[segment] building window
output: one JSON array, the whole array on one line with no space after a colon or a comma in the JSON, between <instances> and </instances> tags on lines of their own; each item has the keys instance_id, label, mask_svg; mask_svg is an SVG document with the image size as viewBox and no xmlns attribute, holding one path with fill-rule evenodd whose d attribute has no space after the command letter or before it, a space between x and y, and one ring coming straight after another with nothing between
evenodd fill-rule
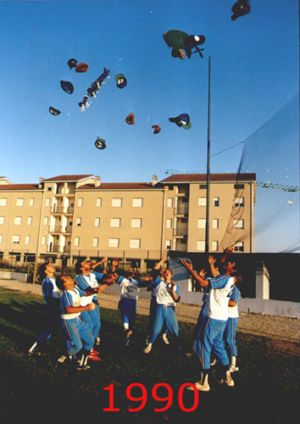
<instances>
[{"instance_id":1,"label":"building window","mask_svg":"<svg viewBox=\"0 0 300 424\"><path fill-rule=\"evenodd\" d=\"M239 229L244 229L244 219L240 219L238 220L233 220L233 222L234 228Z\"/></svg>"},{"instance_id":2,"label":"building window","mask_svg":"<svg viewBox=\"0 0 300 424\"><path fill-rule=\"evenodd\" d=\"M83 218L79 217L77 218L76 219L76 226L81 226L82 220L82 219Z\"/></svg>"},{"instance_id":3,"label":"building window","mask_svg":"<svg viewBox=\"0 0 300 424\"><path fill-rule=\"evenodd\" d=\"M0 206L4 206L3 207L7 206L7 198L0 198Z\"/></svg>"},{"instance_id":4,"label":"building window","mask_svg":"<svg viewBox=\"0 0 300 424\"><path fill-rule=\"evenodd\" d=\"M93 239L93 247L98 247L99 245L99 239L100 238L96 237L94 238Z\"/></svg>"},{"instance_id":5,"label":"building window","mask_svg":"<svg viewBox=\"0 0 300 424\"><path fill-rule=\"evenodd\" d=\"M138 218L133 218L135 219L131 219L131 228L141 228L142 226L142 219Z\"/></svg>"},{"instance_id":6,"label":"building window","mask_svg":"<svg viewBox=\"0 0 300 424\"><path fill-rule=\"evenodd\" d=\"M48 187L47 190L50 191L52 190L52 187Z\"/></svg>"},{"instance_id":7,"label":"building window","mask_svg":"<svg viewBox=\"0 0 300 424\"><path fill-rule=\"evenodd\" d=\"M20 236L18 235L13 235L12 238L12 243L17 244L21 243L20 242Z\"/></svg>"},{"instance_id":8,"label":"building window","mask_svg":"<svg viewBox=\"0 0 300 424\"><path fill-rule=\"evenodd\" d=\"M46 198L45 205L47 207L51 206L50 205L50 198Z\"/></svg>"},{"instance_id":9,"label":"building window","mask_svg":"<svg viewBox=\"0 0 300 424\"><path fill-rule=\"evenodd\" d=\"M122 205L122 198L113 198L112 201L112 207L121 207Z\"/></svg>"},{"instance_id":10,"label":"building window","mask_svg":"<svg viewBox=\"0 0 300 424\"><path fill-rule=\"evenodd\" d=\"M3 240L3 235L0 234L0 244L2 244Z\"/></svg>"},{"instance_id":11,"label":"building window","mask_svg":"<svg viewBox=\"0 0 300 424\"><path fill-rule=\"evenodd\" d=\"M200 251L205 251L205 241L197 241L197 250Z\"/></svg>"},{"instance_id":12,"label":"building window","mask_svg":"<svg viewBox=\"0 0 300 424\"><path fill-rule=\"evenodd\" d=\"M101 207L102 205L102 198L97 198L96 203L96 207Z\"/></svg>"},{"instance_id":13,"label":"building window","mask_svg":"<svg viewBox=\"0 0 300 424\"><path fill-rule=\"evenodd\" d=\"M30 236L25 236L25 245L29 245L30 243Z\"/></svg>"},{"instance_id":14,"label":"building window","mask_svg":"<svg viewBox=\"0 0 300 424\"><path fill-rule=\"evenodd\" d=\"M24 206L24 198L18 198L16 202L16 206Z\"/></svg>"},{"instance_id":15,"label":"building window","mask_svg":"<svg viewBox=\"0 0 300 424\"><path fill-rule=\"evenodd\" d=\"M5 222L5 217L4 216L0 216L0 224L4 224Z\"/></svg>"},{"instance_id":16,"label":"building window","mask_svg":"<svg viewBox=\"0 0 300 424\"><path fill-rule=\"evenodd\" d=\"M235 184L234 187L236 189L244 189L244 184Z\"/></svg>"},{"instance_id":17,"label":"building window","mask_svg":"<svg viewBox=\"0 0 300 424\"><path fill-rule=\"evenodd\" d=\"M77 205L78 207L82 207L83 205L83 198L78 198L77 201Z\"/></svg>"},{"instance_id":18,"label":"building window","mask_svg":"<svg viewBox=\"0 0 300 424\"><path fill-rule=\"evenodd\" d=\"M167 201L167 207L173 207L173 198L168 198Z\"/></svg>"},{"instance_id":19,"label":"building window","mask_svg":"<svg viewBox=\"0 0 300 424\"><path fill-rule=\"evenodd\" d=\"M212 222L212 228L214 229L218 229L219 227L219 219L213 219Z\"/></svg>"},{"instance_id":20,"label":"building window","mask_svg":"<svg viewBox=\"0 0 300 424\"><path fill-rule=\"evenodd\" d=\"M218 241L212 241L212 251L218 251Z\"/></svg>"},{"instance_id":21,"label":"building window","mask_svg":"<svg viewBox=\"0 0 300 424\"><path fill-rule=\"evenodd\" d=\"M206 206L207 203L206 198L207 197L201 197L199 198L198 199L198 206Z\"/></svg>"},{"instance_id":22,"label":"building window","mask_svg":"<svg viewBox=\"0 0 300 424\"><path fill-rule=\"evenodd\" d=\"M96 227L100 227L100 217L96 217L98 218L95 218L94 222L94 226Z\"/></svg>"},{"instance_id":23,"label":"building window","mask_svg":"<svg viewBox=\"0 0 300 424\"><path fill-rule=\"evenodd\" d=\"M79 246L80 242L80 238L79 237L75 237L74 240L74 246L77 247Z\"/></svg>"},{"instance_id":24,"label":"building window","mask_svg":"<svg viewBox=\"0 0 300 424\"><path fill-rule=\"evenodd\" d=\"M172 219L167 219L166 222L166 228L172 228Z\"/></svg>"},{"instance_id":25,"label":"building window","mask_svg":"<svg viewBox=\"0 0 300 424\"><path fill-rule=\"evenodd\" d=\"M200 229L205 229L206 225L206 219L197 219L197 228Z\"/></svg>"},{"instance_id":26,"label":"building window","mask_svg":"<svg viewBox=\"0 0 300 424\"><path fill-rule=\"evenodd\" d=\"M244 242L242 241L235 243L233 250L237 252L244 252Z\"/></svg>"},{"instance_id":27,"label":"building window","mask_svg":"<svg viewBox=\"0 0 300 424\"><path fill-rule=\"evenodd\" d=\"M219 207L219 201L220 201L219 197L214 197L213 200L213 206L215 207Z\"/></svg>"},{"instance_id":28,"label":"building window","mask_svg":"<svg viewBox=\"0 0 300 424\"><path fill-rule=\"evenodd\" d=\"M119 239L117 238L110 238L109 241L108 245L110 246L108 247L114 247L118 248L119 246Z\"/></svg>"},{"instance_id":29,"label":"building window","mask_svg":"<svg viewBox=\"0 0 300 424\"><path fill-rule=\"evenodd\" d=\"M139 239L131 239L129 245L130 249L131 248L139 249L141 245L141 240Z\"/></svg>"},{"instance_id":30,"label":"building window","mask_svg":"<svg viewBox=\"0 0 300 424\"><path fill-rule=\"evenodd\" d=\"M234 199L234 206L239 207L243 207L244 205L244 197L238 197Z\"/></svg>"},{"instance_id":31,"label":"building window","mask_svg":"<svg viewBox=\"0 0 300 424\"><path fill-rule=\"evenodd\" d=\"M199 187L199 189L206 189L206 184L200 184Z\"/></svg>"},{"instance_id":32,"label":"building window","mask_svg":"<svg viewBox=\"0 0 300 424\"><path fill-rule=\"evenodd\" d=\"M30 216L28 217L27 218L27 225L32 225L32 217Z\"/></svg>"},{"instance_id":33,"label":"building window","mask_svg":"<svg viewBox=\"0 0 300 424\"><path fill-rule=\"evenodd\" d=\"M46 236L42 236L41 239L41 245L46 245Z\"/></svg>"},{"instance_id":34,"label":"building window","mask_svg":"<svg viewBox=\"0 0 300 424\"><path fill-rule=\"evenodd\" d=\"M17 225L21 225L22 223L22 217L17 216L17 217L14 218L14 224Z\"/></svg>"},{"instance_id":35,"label":"building window","mask_svg":"<svg viewBox=\"0 0 300 424\"><path fill-rule=\"evenodd\" d=\"M44 217L44 218L43 222L46 227L48 224L48 220L49 222L48 217Z\"/></svg>"},{"instance_id":36,"label":"building window","mask_svg":"<svg viewBox=\"0 0 300 424\"><path fill-rule=\"evenodd\" d=\"M142 207L143 205L143 199L141 198L134 198L132 201L132 206L135 207Z\"/></svg>"},{"instance_id":37,"label":"building window","mask_svg":"<svg viewBox=\"0 0 300 424\"><path fill-rule=\"evenodd\" d=\"M170 249L171 247L171 240L166 240L165 245L167 249Z\"/></svg>"},{"instance_id":38,"label":"building window","mask_svg":"<svg viewBox=\"0 0 300 424\"><path fill-rule=\"evenodd\" d=\"M30 198L29 201L29 206L34 206L34 198Z\"/></svg>"},{"instance_id":39,"label":"building window","mask_svg":"<svg viewBox=\"0 0 300 424\"><path fill-rule=\"evenodd\" d=\"M110 221L110 227L119 228L121 224L121 219L119 218L111 218Z\"/></svg>"}]
</instances>

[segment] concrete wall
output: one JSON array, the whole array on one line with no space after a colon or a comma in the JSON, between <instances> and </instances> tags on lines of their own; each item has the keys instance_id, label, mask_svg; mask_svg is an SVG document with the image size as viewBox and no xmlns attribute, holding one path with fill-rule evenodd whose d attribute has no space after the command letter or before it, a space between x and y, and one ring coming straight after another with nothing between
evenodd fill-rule
<instances>
[{"instance_id":1,"label":"concrete wall","mask_svg":"<svg viewBox=\"0 0 300 424\"><path fill-rule=\"evenodd\" d=\"M27 275L26 273L22 273L7 271L0 271L0 279L16 280L24 282L28 281L27 280Z\"/></svg>"}]
</instances>

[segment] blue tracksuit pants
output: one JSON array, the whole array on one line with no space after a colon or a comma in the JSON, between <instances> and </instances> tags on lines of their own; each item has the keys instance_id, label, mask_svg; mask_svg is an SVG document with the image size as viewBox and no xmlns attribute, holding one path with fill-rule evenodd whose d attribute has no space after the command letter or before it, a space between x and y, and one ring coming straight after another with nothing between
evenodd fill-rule
<instances>
[{"instance_id":1,"label":"blue tracksuit pants","mask_svg":"<svg viewBox=\"0 0 300 424\"><path fill-rule=\"evenodd\" d=\"M163 326L164 322L166 322L167 329L168 329L173 337L179 338L179 329L178 325L177 318L174 306L169 306L165 305L157 304L156 309L156 314L149 342L153 344L158 336Z\"/></svg>"},{"instance_id":2,"label":"blue tracksuit pants","mask_svg":"<svg viewBox=\"0 0 300 424\"><path fill-rule=\"evenodd\" d=\"M94 338L89 329L88 325L79 317L67 320L65 319L61 319L62 328L66 342L66 350L69 355L75 355L83 348L88 351L91 350L94 344Z\"/></svg>"},{"instance_id":3,"label":"blue tracksuit pants","mask_svg":"<svg viewBox=\"0 0 300 424\"><path fill-rule=\"evenodd\" d=\"M225 341L231 356L237 356L238 354L237 346L236 341L236 332L239 318L228 318L228 320L225 328L224 337Z\"/></svg>"},{"instance_id":4,"label":"blue tracksuit pants","mask_svg":"<svg viewBox=\"0 0 300 424\"><path fill-rule=\"evenodd\" d=\"M197 331L195 335L195 339L193 345L193 350L201 360L203 370L204 369L210 369L211 355L212 349L220 361L223 366L229 365L228 356L225 347L224 336L224 332L226 325L227 321L223 321L214 319L208 317L204 314L201 314L200 318L197 324Z\"/></svg>"}]
</instances>

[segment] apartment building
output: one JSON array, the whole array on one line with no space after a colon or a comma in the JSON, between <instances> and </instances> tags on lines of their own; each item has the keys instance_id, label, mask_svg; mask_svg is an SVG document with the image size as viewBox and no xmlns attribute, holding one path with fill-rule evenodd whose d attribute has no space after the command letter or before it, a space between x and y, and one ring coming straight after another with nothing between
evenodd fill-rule
<instances>
[{"instance_id":1,"label":"apartment building","mask_svg":"<svg viewBox=\"0 0 300 424\"><path fill-rule=\"evenodd\" d=\"M41 178L38 184L13 184L5 177L0 177L0 258L21 263L50 255L55 260L63 260L71 266L79 257L117 257L126 262L130 262L142 268L151 267L161 256L163 249L167 249L192 252L200 252L205 250L206 202L206 174L175 174L160 181L154 175L151 182L111 183L102 183L100 177L90 174L82 175L62 175L49 178ZM210 225L209 250L217 252L232 244L236 252L254 252L254 229L255 173L240 174L237 182L237 174L212 174L210 178Z\"/></svg>"}]
</instances>

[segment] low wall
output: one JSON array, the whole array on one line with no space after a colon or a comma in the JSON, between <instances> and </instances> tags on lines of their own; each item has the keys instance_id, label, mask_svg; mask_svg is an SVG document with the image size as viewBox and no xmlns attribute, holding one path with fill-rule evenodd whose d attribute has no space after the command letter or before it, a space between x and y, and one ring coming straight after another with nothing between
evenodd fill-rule
<instances>
[{"instance_id":1,"label":"low wall","mask_svg":"<svg viewBox=\"0 0 300 424\"><path fill-rule=\"evenodd\" d=\"M22 273L11 271L0 271L0 279L16 280L24 282L28 281L27 280L27 273Z\"/></svg>"},{"instance_id":2,"label":"low wall","mask_svg":"<svg viewBox=\"0 0 300 424\"><path fill-rule=\"evenodd\" d=\"M284 317L295 318L300 319L300 303L296 302L292 302L276 300L253 299L245 298L241 298L238 303L240 312L260 313L270 315L274 315Z\"/></svg>"}]
</instances>

